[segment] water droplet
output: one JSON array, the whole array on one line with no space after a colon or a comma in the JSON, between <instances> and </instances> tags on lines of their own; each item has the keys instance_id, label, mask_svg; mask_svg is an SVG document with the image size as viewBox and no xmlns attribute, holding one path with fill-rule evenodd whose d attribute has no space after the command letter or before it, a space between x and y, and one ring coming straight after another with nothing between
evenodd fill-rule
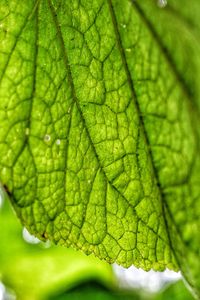
<instances>
[{"instance_id":1,"label":"water droplet","mask_svg":"<svg viewBox=\"0 0 200 300\"><path fill-rule=\"evenodd\" d=\"M32 244L36 244L40 243L40 240L34 236L30 234L26 228L24 226L22 233L23 239L28 243Z\"/></svg>"},{"instance_id":2,"label":"water droplet","mask_svg":"<svg viewBox=\"0 0 200 300\"><path fill-rule=\"evenodd\" d=\"M91 180L88 180L89 185L91 182Z\"/></svg>"},{"instance_id":3,"label":"water droplet","mask_svg":"<svg viewBox=\"0 0 200 300\"><path fill-rule=\"evenodd\" d=\"M57 139L56 142L57 145L60 145L61 144L61 140L59 139Z\"/></svg>"},{"instance_id":4,"label":"water droplet","mask_svg":"<svg viewBox=\"0 0 200 300\"><path fill-rule=\"evenodd\" d=\"M166 7L167 3L167 0L158 0L158 2L157 3L160 8L162 8Z\"/></svg>"},{"instance_id":5,"label":"water droplet","mask_svg":"<svg viewBox=\"0 0 200 300\"><path fill-rule=\"evenodd\" d=\"M28 135L29 135L30 131L31 130L27 127L25 130L25 134Z\"/></svg>"},{"instance_id":6,"label":"water droplet","mask_svg":"<svg viewBox=\"0 0 200 300\"><path fill-rule=\"evenodd\" d=\"M133 50L130 48L126 48L125 51L127 52L131 52Z\"/></svg>"},{"instance_id":7,"label":"water droplet","mask_svg":"<svg viewBox=\"0 0 200 300\"><path fill-rule=\"evenodd\" d=\"M44 141L47 142L49 142L51 138L50 135L46 134L44 137Z\"/></svg>"},{"instance_id":8,"label":"water droplet","mask_svg":"<svg viewBox=\"0 0 200 300\"><path fill-rule=\"evenodd\" d=\"M125 29L127 25L125 24L121 24L121 26Z\"/></svg>"},{"instance_id":9,"label":"water droplet","mask_svg":"<svg viewBox=\"0 0 200 300\"><path fill-rule=\"evenodd\" d=\"M69 114L71 111L71 107L69 107L68 112Z\"/></svg>"}]
</instances>

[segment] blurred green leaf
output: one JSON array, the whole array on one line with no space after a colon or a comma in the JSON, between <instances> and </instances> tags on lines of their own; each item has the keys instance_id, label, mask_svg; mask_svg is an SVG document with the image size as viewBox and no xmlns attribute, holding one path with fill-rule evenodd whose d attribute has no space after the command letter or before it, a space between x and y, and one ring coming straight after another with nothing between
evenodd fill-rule
<instances>
[{"instance_id":1,"label":"blurred green leaf","mask_svg":"<svg viewBox=\"0 0 200 300\"><path fill-rule=\"evenodd\" d=\"M160 294L153 299L155 300L192 300L194 299L191 294L185 286L183 282L184 281L177 281L179 282L170 285L168 286L170 287L166 288L159 293Z\"/></svg>"},{"instance_id":2,"label":"blurred green leaf","mask_svg":"<svg viewBox=\"0 0 200 300\"><path fill-rule=\"evenodd\" d=\"M88 282L88 283L80 285L79 285L73 289L64 294L58 296L49 298L49 300L56 300L54 299L61 300L92 300L144 300L142 296L138 293L132 290L132 291L127 292L118 290L114 291L112 289L104 288L106 287L95 282ZM150 300L150 298L147 299Z\"/></svg>"},{"instance_id":3,"label":"blurred green leaf","mask_svg":"<svg viewBox=\"0 0 200 300\"><path fill-rule=\"evenodd\" d=\"M61 295L57 295L56 298L50 296L49 300L69 300L67 299L74 300L86 300L84 299L91 300L128 300L193 300L192 296L181 280L173 284L170 284L159 292L157 293L147 293L147 291L137 289L133 290L123 290L117 289L115 292L111 289L107 289L103 286L94 282L90 282L83 284L79 285L76 287Z\"/></svg>"}]
</instances>

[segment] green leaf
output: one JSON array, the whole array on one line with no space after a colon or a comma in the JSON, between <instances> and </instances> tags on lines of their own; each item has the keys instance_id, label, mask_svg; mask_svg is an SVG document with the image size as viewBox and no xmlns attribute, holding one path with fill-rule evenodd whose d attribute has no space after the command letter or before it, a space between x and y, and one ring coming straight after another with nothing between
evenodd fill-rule
<instances>
[{"instance_id":1,"label":"green leaf","mask_svg":"<svg viewBox=\"0 0 200 300\"><path fill-rule=\"evenodd\" d=\"M170 299L177 300L192 300L193 298L192 296L186 288L183 282L181 281L177 281L179 282L170 285L163 291L157 296L153 299L156 300L166 300Z\"/></svg>"},{"instance_id":2,"label":"green leaf","mask_svg":"<svg viewBox=\"0 0 200 300\"><path fill-rule=\"evenodd\" d=\"M107 289L103 286L94 282L88 282L85 284L80 285L69 291L68 292L58 296L58 294L56 298L52 297L51 296L49 300L78 300L76 299L85 300L136 300L153 300L153 298L149 297L144 297L139 293L136 291L123 291L123 290L115 292L109 289Z\"/></svg>"},{"instance_id":3,"label":"green leaf","mask_svg":"<svg viewBox=\"0 0 200 300\"><path fill-rule=\"evenodd\" d=\"M91 300L95 299L96 300L117 300L115 299L124 300L167 300L171 299L176 300L192 300L193 298L187 289L182 281L178 281L177 283L171 284L166 288L157 294L146 293L140 290L132 290L126 291L122 290L115 292L110 291L106 289L102 286L98 285L93 282L78 286L64 294L57 296L56 300L66 300L68 299L73 300L78 299L85 300L83 299ZM52 297L48 300L53 300L56 298Z\"/></svg>"},{"instance_id":4,"label":"green leaf","mask_svg":"<svg viewBox=\"0 0 200 300\"><path fill-rule=\"evenodd\" d=\"M112 268L107 264L92 256L88 257L79 252L61 247L52 246L48 249L46 244L42 243L35 245L27 243L22 237L22 227L16 218L6 200L0 212L0 239L1 243L0 252L0 278L8 287L13 289L17 296L17 299L28 300L48 299L55 296L59 293L65 292L80 284L88 281L95 280L107 287L115 289L116 284Z\"/></svg>"},{"instance_id":5,"label":"green leaf","mask_svg":"<svg viewBox=\"0 0 200 300\"><path fill-rule=\"evenodd\" d=\"M162 270L167 267L176 270L180 269L196 295L200 297L199 264L200 190L199 186L200 158L199 144L200 76L200 0L191 0L189 6L186 0L171 0L165 8L158 8L156 1L112 0L75 1L53 0L27 0L22 3L15 0L2 0L0 8L0 36L1 40L0 59L0 180L11 196L13 205L23 224L40 239L49 239L58 244L77 248L111 262L115 262L127 267L133 264L146 270Z\"/></svg>"}]
</instances>

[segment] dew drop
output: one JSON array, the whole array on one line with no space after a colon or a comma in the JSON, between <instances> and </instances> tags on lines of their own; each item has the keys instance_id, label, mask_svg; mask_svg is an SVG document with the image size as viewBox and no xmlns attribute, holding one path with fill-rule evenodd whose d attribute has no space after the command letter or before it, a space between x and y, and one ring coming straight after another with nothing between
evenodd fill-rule
<instances>
[{"instance_id":1,"label":"dew drop","mask_svg":"<svg viewBox=\"0 0 200 300\"><path fill-rule=\"evenodd\" d=\"M46 134L44 137L44 141L47 142L49 142L51 138L50 135Z\"/></svg>"},{"instance_id":2,"label":"dew drop","mask_svg":"<svg viewBox=\"0 0 200 300\"><path fill-rule=\"evenodd\" d=\"M41 112L38 111L37 114L37 116L40 120L41 118Z\"/></svg>"},{"instance_id":3,"label":"dew drop","mask_svg":"<svg viewBox=\"0 0 200 300\"><path fill-rule=\"evenodd\" d=\"M28 135L29 135L30 131L31 130L27 127L25 130L25 134Z\"/></svg>"},{"instance_id":4,"label":"dew drop","mask_svg":"<svg viewBox=\"0 0 200 300\"><path fill-rule=\"evenodd\" d=\"M122 28L126 29L124 28L126 28L126 24L121 24Z\"/></svg>"},{"instance_id":5,"label":"dew drop","mask_svg":"<svg viewBox=\"0 0 200 300\"><path fill-rule=\"evenodd\" d=\"M61 140L59 139L56 140L56 145L60 145L61 144Z\"/></svg>"},{"instance_id":6,"label":"dew drop","mask_svg":"<svg viewBox=\"0 0 200 300\"><path fill-rule=\"evenodd\" d=\"M71 111L71 107L68 108L68 113L72 112Z\"/></svg>"},{"instance_id":7,"label":"dew drop","mask_svg":"<svg viewBox=\"0 0 200 300\"><path fill-rule=\"evenodd\" d=\"M127 52L131 52L131 48L126 48L125 51Z\"/></svg>"},{"instance_id":8,"label":"dew drop","mask_svg":"<svg viewBox=\"0 0 200 300\"><path fill-rule=\"evenodd\" d=\"M160 8L162 8L166 7L167 3L167 0L158 0L158 2L157 3Z\"/></svg>"}]
</instances>

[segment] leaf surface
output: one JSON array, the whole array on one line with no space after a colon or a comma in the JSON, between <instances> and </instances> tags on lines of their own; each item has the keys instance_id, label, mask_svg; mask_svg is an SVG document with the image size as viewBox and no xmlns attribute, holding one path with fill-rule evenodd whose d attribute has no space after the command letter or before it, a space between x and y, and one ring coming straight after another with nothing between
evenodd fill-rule
<instances>
[{"instance_id":1,"label":"leaf surface","mask_svg":"<svg viewBox=\"0 0 200 300\"><path fill-rule=\"evenodd\" d=\"M0 66L0 180L9 192L17 214L30 231L42 239L51 239L56 243L81 249L88 254L93 253L102 259L128 267L132 264L145 269L162 270L167 267L181 270L197 296L200 285L198 278L199 269L200 219L199 190L200 154L199 150L200 68L200 28L199 24L200 6L199 1L192 0L189 7L186 0L170 1L163 10L157 6L155 1L107 0L85 1L43 0L37 1L29 0L20 4L15 0L3 1L0 10L1 33Z\"/></svg>"}]
</instances>

